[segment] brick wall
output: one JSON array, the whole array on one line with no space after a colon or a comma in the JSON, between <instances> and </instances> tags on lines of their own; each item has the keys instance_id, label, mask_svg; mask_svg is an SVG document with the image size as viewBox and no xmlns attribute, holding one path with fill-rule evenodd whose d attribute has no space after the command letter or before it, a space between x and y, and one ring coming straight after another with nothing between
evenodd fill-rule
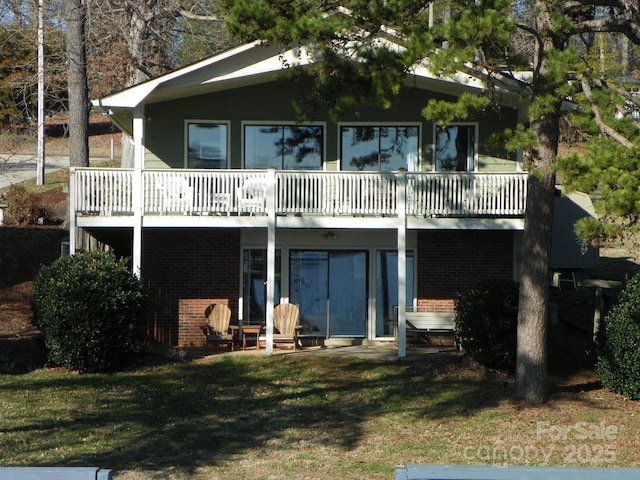
<instances>
[{"instance_id":1,"label":"brick wall","mask_svg":"<svg viewBox=\"0 0 640 480\"><path fill-rule=\"evenodd\" d=\"M151 313L147 327L147 338L149 345L165 348L173 346L203 346L203 335L201 329L207 304L218 302L228 304L232 311L232 323L237 322L240 291L240 230L226 229L145 229L143 235L143 281L150 294ZM513 233L509 231L423 231L418 234L417 281L418 306L421 310L440 311L453 311L457 295L480 280L493 279L511 279L513 275Z\"/></svg>"},{"instance_id":2,"label":"brick wall","mask_svg":"<svg viewBox=\"0 0 640 480\"><path fill-rule=\"evenodd\" d=\"M205 344L205 337L202 328L204 325L204 313L207 307L213 303L221 303L230 306L235 302L230 302L230 298L198 298L194 299L188 298L179 299L178 314L178 319L179 337L178 344L182 347L203 347ZM230 322L237 323L237 317Z\"/></svg>"},{"instance_id":3,"label":"brick wall","mask_svg":"<svg viewBox=\"0 0 640 480\"><path fill-rule=\"evenodd\" d=\"M240 292L240 230L225 229L145 229L143 235L142 279L150 295L151 310L146 332L149 346L164 348L175 346L202 346L203 334L200 328L204 319L204 310L209 303L219 302L228 304L232 311L232 323L238 319L238 300Z\"/></svg>"},{"instance_id":4,"label":"brick wall","mask_svg":"<svg viewBox=\"0 0 640 480\"><path fill-rule=\"evenodd\" d=\"M513 279L513 233L509 231L472 231L448 230L446 231L421 231L418 236L417 287L418 306L419 310L440 311L453 311L457 295L481 280L496 279Z\"/></svg>"}]
</instances>

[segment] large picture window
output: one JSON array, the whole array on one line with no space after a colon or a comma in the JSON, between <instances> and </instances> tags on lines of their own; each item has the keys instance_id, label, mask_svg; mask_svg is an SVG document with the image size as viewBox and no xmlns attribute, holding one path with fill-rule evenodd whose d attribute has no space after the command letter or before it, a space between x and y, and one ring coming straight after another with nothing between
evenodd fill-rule
<instances>
[{"instance_id":1,"label":"large picture window","mask_svg":"<svg viewBox=\"0 0 640 480\"><path fill-rule=\"evenodd\" d=\"M282 170L318 170L322 168L324 137L323 126L319 125L257 125L245 124L244 129L244 161L246 169L263 169L271 167Z\"/></svg>"},{"instance_id":2,"label":"large picture window","mask_svg":"<svg viewBox=\"0 0 640 480\"><path fill-rule=\"evenodd\" d=\"M228 164L227 144L228 134L228 125L225 123L211 122L187 122L186 127L187 157L186 168L195 168L214 169L227 168Z\"/></svg>"},{"instance_id":3,"label":"large picture window","mask_svg":"<svg viewBox=\"0 0 640 480\"><path fill-rule=\"evenodd\" d=\"M476 125L450 125L448 126L437 126L435 133L435 166L437 171L473 171L475 168L476 146Z\"/></svg>"},{"instance_id":4,"label":"large picture window","mask_svg":"<svg viewBox=\"0 0 640 480\"><path fill-rule=\"evenodd\" d=\"M353 171L393 171L404 168L410 171L416 171L418 167L419 137L419 126L396 126L350 125L340 127L342 170Z\"/></svg>"}]
</instances>

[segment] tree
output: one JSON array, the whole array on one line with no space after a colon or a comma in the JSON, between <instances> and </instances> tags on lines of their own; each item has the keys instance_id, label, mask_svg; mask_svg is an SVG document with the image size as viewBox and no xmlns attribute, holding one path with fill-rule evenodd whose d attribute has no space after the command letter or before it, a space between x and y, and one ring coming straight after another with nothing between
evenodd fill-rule
<instances>
[{"instance_id":1,"label":"tree","mask_svg":"<svg viewBox=\"0 0 640 480\"><path fill-rule=\"evenodd\" d=\"M230 44L230 38L223 31L221 18L217 11L217 0L99 0L93 4L94 19L93 24L97 27L105 18L110 25L116 25L115 31L119 32L127 49L128 58L122 62L125 68L121 75L124 80L123 87L131 86L167 72L182 63L203 57ZM127 137L123 136L123 166L133 167L133 155L132 146Z\"/></svg>"},{"instance_id":2,"label":"tree","mask_svg":"<svg viewBox=\"0 0 640 480\"><path fill-rule=\"evenodd\" d=\"M640 76L631 74L638 65L628 60L634 56L633 48L622 55L625 62L620 63L617 53L619 44L625 43L599 33L594 40L593 51L585 55L585 61L590 67L590 73L580 79L583 84L582 93L573 100L580 106L570 115L573 134L583 140L583 153L577 153L558 159L556 166L563 177L565 188L596 194L595 206L600 214L600 219L588 217L580 220L575 226L576 234L585 245L603 246L612 239L625 236L630 231L637 230L640 213L640 100L638 96Z\"/></svg>"},{"instance_id":3,"label":"tree","mask_svg":"<svg viewBox=\"0 0 640 480\"><path fill-rule=\"evenodd\" d=\"M67 46L67 78L69 90L69 124L70 146L70 165L80 167L89 166L89 155L88 136L90 103L88 96L85 27L85 22L87 10L85 0L66 0L65 9L67 28L66 32Z\"/></svg>"},{"instance_id":4,"label":"tree","mask_svg":"<svg viewBox=\"0 0 640 480\"><path fill-rule=\"evenodd\" d=\"M490 108L503 88L519 89L527 114L520 127L510 133L509 144L524 148L530 177L525 224L519 300L516 390L519 397L531 403L541 403L547 400L546 340L548 311L550 240L556 182L554 169L566 101L581 92L591 80L582 56L585 40L595 33L614 32L625 36L633 43L640 44L640 11L637 2L629 0L404 0L348 0L337 2L326 0L295 2L288 0L222 0L231 20L232 33L247 40L259 39L287 47L305 42L324 60L306 68L290 68L290 76L314 82L313 94L297 103L302 116L313 116L319 107L327 108L335 118L358 106L367 105L389 108L395 95L401 90L406 73L421 63L437 74L446 75L461 71L484 79L486 87L482 96L463 95L455 102L429 102L422 114L441 125L464 119L474 110ZM382 33L403 37L404 50L391 49L378 40ZM516 73L526 68L529 76Z\"/></svg>"},{"instance_id":5,"label":"tree","mask_svg":"<svg viewBox=\"0 0 640 480\"><path fill-rule=\"evenodd\" d=\"M10 2L4 7L7 11L0 9L0 76L2 80L0 87L0 128L20 126L22 130L37 116L37 59L36 55L37 35L37 2L30 2L26 6L21 2ZM48 9L45 18L46 40L45 51L47 68L46 77L46 99L48 109L52 111L66 107L67 102L66 91L66 77L59 74L65 69L62 59L64 55L64 36L57 25L61 22L55 20L53 9Z\"/></svg>"}]
</instances>

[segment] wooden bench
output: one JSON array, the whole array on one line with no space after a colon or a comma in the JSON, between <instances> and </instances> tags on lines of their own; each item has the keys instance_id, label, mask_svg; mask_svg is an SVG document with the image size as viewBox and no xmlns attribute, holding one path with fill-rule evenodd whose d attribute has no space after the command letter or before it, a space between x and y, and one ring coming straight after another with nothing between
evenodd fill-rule
<instances>
[{"instance_id":1,"label":"wooden bench","mask_svg":"<svg viewBox=\"0 0 640 480\"><path fill-rule=\"evenodd\" d=\"M455 313L450 312L406 311L406 329L407 335L417 339L426 339L430 335L444 334L449 336L454 335L454 345L458 345L455 336Z\"/></svg>"},{"instance_id":2,"label":"wooden bench","mask_svg":"<svg viewBox=\"0 0 640 480\"><path fill-rule=\"evenodd\" d=\"M546 480L551 479L574 480L628 480L640 478L640 468L595 468L573 467L520 467L498 466L468 466L446 465L408 465L396 467L394 480L515 480Z\"/></svg>"},{"instance_id":3,"label":"wooden bench","mask_svg":"<svg viewBox=\"0 0 640 480\"><path fill-rule=\"evenodd\" d=\"M94 467L0 467L0 480L112 480L111 470Z\"/></svg>"}]
</instances>

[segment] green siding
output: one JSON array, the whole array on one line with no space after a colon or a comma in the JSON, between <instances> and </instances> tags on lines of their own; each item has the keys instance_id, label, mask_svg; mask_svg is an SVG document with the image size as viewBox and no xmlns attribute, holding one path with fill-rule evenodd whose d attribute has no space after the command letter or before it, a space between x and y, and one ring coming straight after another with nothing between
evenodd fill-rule
<instances>
[{"instance_id":1,"label":"green siding","mask_svg":"<svg viewBox=\"0 0 640 480\"><path fill-rule=\"evenodd\" d=\"M242 168L242 121L262 121L289 122L296 121L296 114L291 101L305 94L305 90L301 84L286 81L274 82L165 102L146 105L145 143L146 147L145 168L184 167L185 143L185 120L213 120L230 122L230 144L231 168ZM422 152L421 171L431 171L433 167L432 145L434 125L421 117L421 111L429 99L446 97L415 88L407 88L397 99L392 108L385 110L366 107L341 121L347 122L380 123L408 122L419 124L421 128ZM487 149L482 145L492 134L507 126L515 126L516 110L503 108L499 110L490 110L468 120L479 123L479 149L482 159L479 163L479 171L516 171L516 160L503 160L507 155L503 152ZM325 159L327 170L337 170L339 158L338 125L325 114L315 120L326 124L325 135L326 140Z\"/></svg>"}]
</instances>

